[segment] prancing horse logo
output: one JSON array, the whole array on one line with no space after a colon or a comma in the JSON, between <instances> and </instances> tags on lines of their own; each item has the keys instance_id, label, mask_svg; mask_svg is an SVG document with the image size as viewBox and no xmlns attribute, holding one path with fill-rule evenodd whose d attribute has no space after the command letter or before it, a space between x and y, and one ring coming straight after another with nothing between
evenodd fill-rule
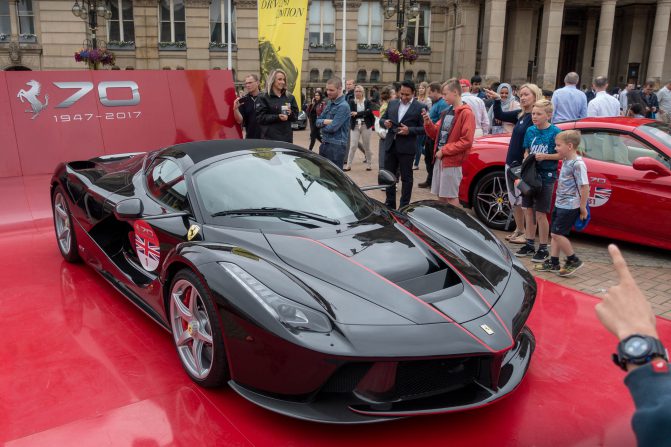
<instances>
[{"instance_id":1,"label":"prancing horse logo","mask_svg":"<svg viewBox=\"0 0 671 447\"><path fill-rule=\"evenodd\" d=\"M25 110L26 113L33 113L31 119L35 119L40 113L43 110L48 106L48 95L45 95L45 102L43 103L38 99L41 89L41 84L35 80L31 80L25 84L31 87L28 91L22 89L18 92L17 96L23 104L26 99L30 105L30 109Z\"/></svg>"}]
</instances>

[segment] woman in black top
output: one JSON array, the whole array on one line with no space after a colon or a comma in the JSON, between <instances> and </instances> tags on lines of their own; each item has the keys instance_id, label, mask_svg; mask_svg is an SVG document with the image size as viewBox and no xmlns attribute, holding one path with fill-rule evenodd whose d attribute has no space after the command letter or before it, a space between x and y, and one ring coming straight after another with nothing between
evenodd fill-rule
<instances>
[{"instance_id":1,"label":"woman in black top","mask_svg":"<svg viewBox=\"0 0 671 447\"><path fill-rule=\"evenodd\" d=\"M317 140L321 143L322 142L320 130L316 125L316 120L322 112L326 105L323 99L321 91L316 91L312 101L308 107L307 111L310 128L310 141L309 150L312 151L315 143Z\"/></svg>"},{"instance_id":2,"label":"woman in black top","mask_svg":"<svg viewBox=\"0 0 671 447\"><path fill-rule=\"evenodd\" d=\"M278 69L271 71L266 84L266 92L262 93L256 103L256 109L257 121L260 125L261 129L261 139L284 141L293 144L293 134L291 122L296 121L299 111L296 101L293 95L286 90L287 81L285 71Z\"/></svg>"},{"instance_id":3,"label":"woman in black top","mask_svg":"<svg viewBox=\"0 0 671 447\"><path fill-rule=\"evenodd\" d=\"M512 243L526 244L525 233L524 212L521 206L521 193L509 182L507 172L514 163L522 164L524 153L523 143L526 130L532 125L531 112L536 101L543 99L542 91L536 84L525 84L519 89L519 93L521 109L517 110L504 112L501 107L501 96L490 89L485 89L488 98L494 100L493 109L495 119L514 124L506 157L505 176L509 199L516 225L515 231L505 238Z\"/></svg>"}]
</instances>

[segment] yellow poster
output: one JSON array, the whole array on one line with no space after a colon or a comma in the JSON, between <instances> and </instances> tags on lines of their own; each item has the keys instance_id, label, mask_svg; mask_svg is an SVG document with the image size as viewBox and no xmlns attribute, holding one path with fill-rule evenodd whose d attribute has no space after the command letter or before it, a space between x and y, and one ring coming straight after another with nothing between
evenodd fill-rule
<instances>
[{"instance_id":1,"label":"yellow poster","mask_svg":"<svg viewBox=\"0 0 671 447\"><path fill-rule=\"evenodd\" d=\"M269 73L275 69L282 69L287 74L287 90L293 94L300 109L301 103L301 71L308 6L308 0L259 0L258 5L258 29L261 73L261 78L264 83Z\"/></svg>"}]
</instances>

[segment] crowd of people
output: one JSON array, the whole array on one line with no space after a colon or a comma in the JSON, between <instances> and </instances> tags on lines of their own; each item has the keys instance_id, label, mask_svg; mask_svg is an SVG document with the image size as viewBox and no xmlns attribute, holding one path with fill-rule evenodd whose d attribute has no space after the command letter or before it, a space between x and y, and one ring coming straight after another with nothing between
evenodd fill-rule
<instances>
[{"instance_id":1,"label":"crowd of people","mask_svg":"<svg viewBox=\"0 0 671 447\"><path fill-rule=\"evenodd\" d=\"M580 133L561 132L556 123L590 117L611 117L622 116L654 118L668 123L671 116L671 80L654 93L654 82L648 81L641 88L629 83L624 89L609 90L608 78L601 76L594 78L590 90L579 90L579 75L573 71L564 77L564 86L553 92L544 91L534 84L514 85L496 82L485 89L481 76L415 85L408 80L379 89L373 87L367 95L363 86L347 79L344 88L339 78L329 78L323 91L318 88L305 106L310 127L310 151L319 142L318 152L344 171L351 171L357 152L361 150L366 170L372 170L371 137L375 131L379 137L378 167L394 173L401 182L400 208L410 203L414 181L413 171L419 170L422 154L427 176L417 187L428 188L442 202L458 206L463 164L475 139L481 135L509 133L510 139L505 164L506 186L516 228L506 239L513 244L521 244L516 256L530 256L539 271L551 271L567 277L584 264L575 254L567 237L576 219L585 218L588 187L585 166L577 150L580 145ZM245 79L246 95L234 102L235 117L246 129L248 138L264 138L292 142L291 122L297 120L298 110L294 97L286 91L286 74L280 70L273 70L267 79L265 91L260 94L258 77L252 74ZM532 164L539 183L529 192L522 194L511 172ZM386 206L397 207L397 188L395 184L386 189ZM559 266L559 250L568 257L564 266ZM557 183L558 187L555 204L551 200ZM567 161L558 173L559 159ZM552 212L552 228L546 217ZM548 249L550 236L553 242L551 253ZM524 163L531 158L534 163Z\"/></svg>"},{"instance_id":2,"label":"crowd of people","mask_svg":"<svg viewBox=\"0 0 671 447\"><path fill-rule=\"evenodd\" d=\"M424 155L427 178L418 187L429 188L444 203L459 207L458 193L462 175L461 168L476 136L488 134L510 133L510 139L505 164L506 186L517 229L505 239L523 246L514 255L532 257L536 271L556 272L561 276L569 276L584 264L574 251L568 236L575 223L587 220L589 187L587 168L578 151L581 141L580 132L573 130L562 131L554 124L591 116L622 116L655 118L668 123L671 116L671 81L654 93L654 82L646 82L641 89L629 84L622 90L608 90L608 79L596 76L589 91L578 90L579 76L569 72L564 79L565 86L553 92L547 92L530 83L517 87L507 83L496 83L485 89L479 76L416 85L410 80L396 85L372 89L367 96L364 87L348 80L343 90L341 79L331 78L304 106L310 126L310 151L319 142L319 153L344 171L349 171L358 150L363 153L366 170L372 170L371 134L379 135L379 166L399 176L401 184L400 208L410 203L415 171ZM625 380L637 407L632 423L640 445L662 445L669 440L669 405L671 378L667 354L658 338L651 309L630 273L617 247L611 245L610 252L621 283L609 290L596 309L599 318L606 328L620 339L614 361L629 373ZM267 78L265 91L261 92L258 77L252 74L245 78L246 94L234 100L235 120L244 126L247 137L293 142L291 122L296 121L299 110L294 97L286 91L286 73L275 69ZM522 194L525 166L532 166L539 185ZM396 184L386 189L386 206L396 209ZM560 253L566 256L564 266L560 265ZM648 351L640 353L642 346L649 346ZM551 226L546 217L552 211ZM538 249L535 244L536 233L539 239ZM564 161L558 171L558 160ZM553 242L548 251L549 236Z\"/></svg>"}]
</instances>

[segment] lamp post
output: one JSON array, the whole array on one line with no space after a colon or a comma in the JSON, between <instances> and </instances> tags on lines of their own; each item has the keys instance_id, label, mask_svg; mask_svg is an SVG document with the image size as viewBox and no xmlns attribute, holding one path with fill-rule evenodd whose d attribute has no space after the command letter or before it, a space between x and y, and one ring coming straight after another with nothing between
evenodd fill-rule
<instances>
[{"instance_id":1,"label":"lamp post","mask_svg":"<svg viewBox=\"0 0 671 447\"><path fill-rule=\"evenodd\" d=\"M98 17L108 20L112 18L112 12L108 4L107 0L82 0L81 7L77 0L76 0L71 10L74 16L79 17L87 23L91 33L91 49L98 49L98 42L96 37L96 33L98 26ZM97 69L97 64L94 63L92 68ZM85 43L88 47L88 38Z\"/></svg>"},{"instance_id":2,"label":"lamp post","mask_svg":"<svg viewBox=\"0 0 671 447\"><path fill-rule=\"evenodd\" d=\"M403 49L403 34L405 30L405 15L407 14L410 19L416 18L420 12L420 4L416 1L410 0L406 6L406 0L396 0L395 6L393 0L387 0L387 4L384 11L384 17L387 19L391 19L395 14L397 18L397 48L401 53ZM400 81L400 60L397 65L396 82Z\"/></svg>"}]
</instances>

